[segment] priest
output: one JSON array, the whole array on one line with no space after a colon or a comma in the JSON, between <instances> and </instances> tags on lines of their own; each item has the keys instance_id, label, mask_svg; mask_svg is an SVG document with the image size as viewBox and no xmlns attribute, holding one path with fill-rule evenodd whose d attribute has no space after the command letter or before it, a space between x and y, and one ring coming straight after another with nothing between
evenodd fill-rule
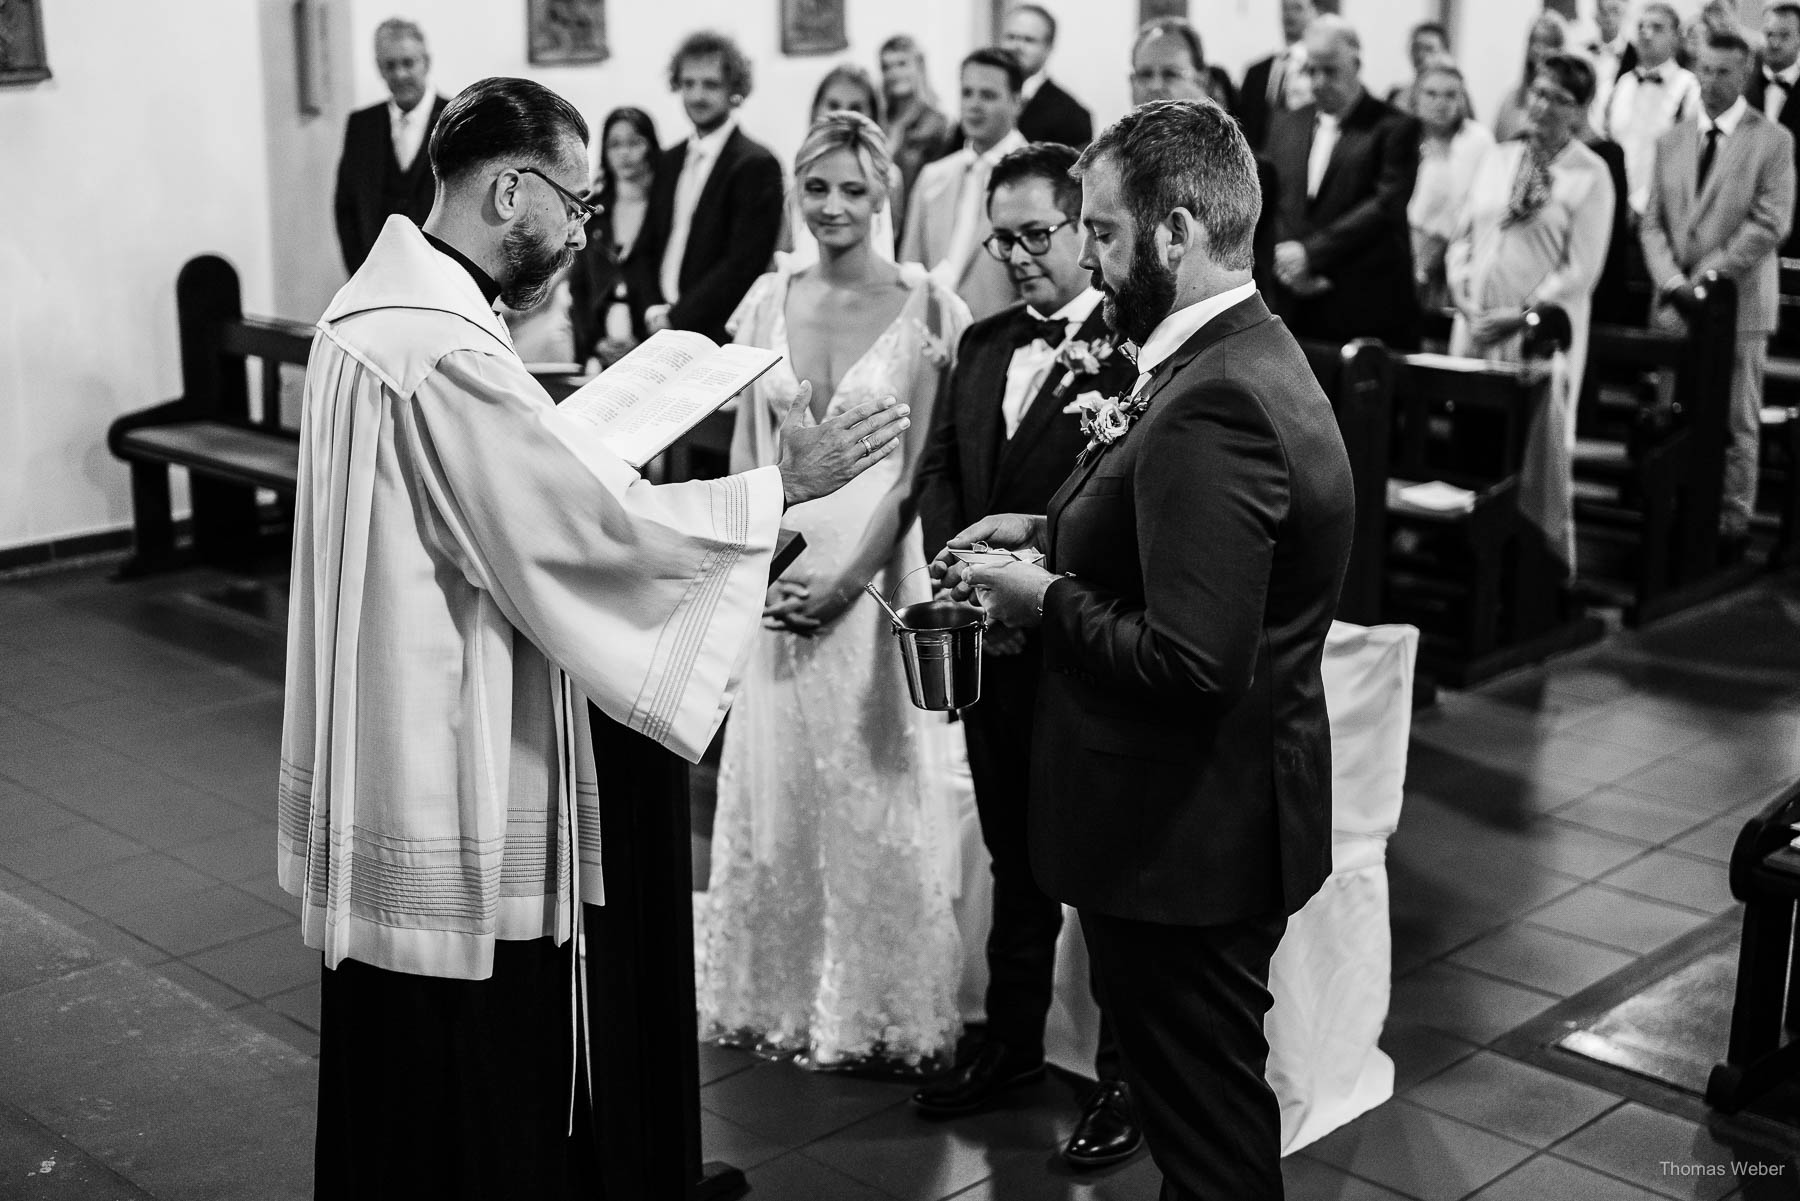
<instances>
[{"instance_id":1,"label":"priest","mask_svg":"<svg viewBox=\"0 0 1800 1201\"><path fill-rule=\"evenodd\" d=\"M594 762L586 703L692 761L707 747L731 703L738 664L758 625L783 508L833 491L894 451L909 421L893 400L862 405L824 423L790 423L778 465L721 480L653 486L605 448L592 428L560 411L524 368L493 305L530 309L585 240L588 127L572 105L537 83L499 77L474 84L449 103L429 141L435 200L423 229L396 215L319 322L305 381L279 791L279 882L301 900L303 938L323 957L316 1196L563 1197L598 1195L580 972L584 904L602 903L598 803L609 765Z\"/></svg>"}]
</instances>

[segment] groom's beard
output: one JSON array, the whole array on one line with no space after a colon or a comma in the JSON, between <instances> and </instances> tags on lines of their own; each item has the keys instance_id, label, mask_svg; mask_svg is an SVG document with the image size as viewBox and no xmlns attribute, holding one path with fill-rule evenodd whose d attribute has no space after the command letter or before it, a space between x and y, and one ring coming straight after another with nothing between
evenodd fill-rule
<instances>
[{"instance_id":1,"label":"groom's beard","mask_svg":"<svg viewBox=\"0 0 1800 1201\"><path fill-rule=\"evenodd\" d=\"M1176 271L1162 264L1158 256L1154 234L1137 238L1127 276L1114 287L1107 286L1097 271L1094 283L1103 293L1103 319L1114 332L1141 347L1173 307L1176 294Z\"/></svg>"},{"instance_id":2,"label":"groom's beard","mask_svg":"<svg viewBox=\"0 0 1800 1201\"><path fill-rule=\"evenodd\" d=\"M515 312L528 311L543 302L558 274L573 261L574 251L564 242L552 242L544 239L538 226L521 223L506 234L502 245L506 275L502 285L501 300Z\"/></svg>"}]
</instances>

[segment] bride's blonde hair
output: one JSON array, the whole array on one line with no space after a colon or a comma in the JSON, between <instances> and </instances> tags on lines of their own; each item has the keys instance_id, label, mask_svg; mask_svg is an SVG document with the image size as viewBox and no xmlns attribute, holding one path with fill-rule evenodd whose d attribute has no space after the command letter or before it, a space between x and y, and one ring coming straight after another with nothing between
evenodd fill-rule
<instances>
[{"instance_id":1,"label":"bride's blonde hair","mask_svg":"<svg viewBox=\"0 0 1800 1201\"><path fill-rule=\"evenodd\" d=\"M795 156L794 178L797 183L809 167L827 155L840 150L848 151L856 158L873 193L885 199L890 189L892 162L885 136L877 124L862 114L846 109L824 115L814 122Z\"/></svg>"}]
</instances>

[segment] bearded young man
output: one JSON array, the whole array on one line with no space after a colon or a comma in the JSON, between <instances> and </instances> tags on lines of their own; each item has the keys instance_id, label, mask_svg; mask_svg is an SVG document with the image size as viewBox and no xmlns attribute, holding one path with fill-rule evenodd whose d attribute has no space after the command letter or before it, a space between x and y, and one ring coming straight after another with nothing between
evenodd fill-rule
<instances>
[{"instance_id":1,"label":"bearded young man","mask_svg":"<svg viewBox=\"0 0 1800 1201\"><path fill-rule=\"evenodd\" d=\"M1047 564L963 569L941 554L935 570L960 596L984 585L990 620L1039 632L1042 656L1027 829L1033 873L1046 894L1076 907L1148 1147L1164 1175L1163 1201L1280 1198L1279 1105L1265 1078L1269 962L1288 921L1330 874L1331 741L1319 665L1353 539L1350 466L1331 410L1294 338L1263 304L1251 279L1252 239L1260 204L1254 158L1236 122L1210 101L1147 103L1102 133L1081 157L1083 264L1095 273L1109 325L1140 346L1136 389L1099 420L1083 461L1050 501L1046 514L992 516L964 530L949 544L1041 549Z\"/></svg>"},{"instance_id":2,"label":"bearded young man","mask_svg":"<svg viewBox=\"0 0 1800 1201\"><path fill-rule=\"evenodd\" d=\"M279 795L278 871L281 887L301 898L303 939L323 953L316 1197L555 1198L596 1195L598 1171L576 958L587 906L602 901L598 800L609 764L594 764L586 704L694 761L715 735L733 696L736 668L758 628L782 509L831 492L894 450L906 409L876 401L815 426L788 424L778 465L721 480L653 487L602 445L590 424L559 410L524 368L492 303L529 309L584 242L587 127L572 105L530 80L484 79L448 105L428 146L437 190L423 229L395 215L321 320L308 365L303 406Z\"/></svg>"}]
</instances>

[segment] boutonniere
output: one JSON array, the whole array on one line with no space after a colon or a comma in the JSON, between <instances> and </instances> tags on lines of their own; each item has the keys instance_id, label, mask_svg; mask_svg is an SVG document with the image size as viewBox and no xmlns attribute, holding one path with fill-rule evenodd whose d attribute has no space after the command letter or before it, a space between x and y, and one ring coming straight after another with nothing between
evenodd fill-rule
<instances>
[{"instance_id":1,"label":"boutonniere","mask_svg":"<svg viewBox=\"0 0 1800 1201\"><path fill-rule=\"evenodd\" d=\"M913 323L921 339L921 353L934 368L941 369L949 364L951 357L951 348L947 339L934 335L922 320L914 318Z\"/></svg>"},{"instance_id":2,"label":"boutonniere","mask_svg":"<svg viewBox=\"0 0 1800 1201\"><path fill-rule=\"evenodd\" d=\"M1141 396L1119 397L1103 397L1091 391L1079 397L1075 407L1081 414L1081 430L1090 439L1078 458L1079 464L1100 450L1123 438L1147 408L1147 398Z\"/></svg>"},{"instance_id":3,"label":"boutonniere","mask_svg":"<svg viewBox=\"0 0 1800 1201\"><path fill-rule=\"evenodd\" d=\"M1070 339L1057 350L1055 365L1066 373L1055 390L1052 399L1058 401L1083 377L1097 374L1114 353L1115 346L1108 337L1103 337L1090 341Z\"/></svg>"}]
</instances>

